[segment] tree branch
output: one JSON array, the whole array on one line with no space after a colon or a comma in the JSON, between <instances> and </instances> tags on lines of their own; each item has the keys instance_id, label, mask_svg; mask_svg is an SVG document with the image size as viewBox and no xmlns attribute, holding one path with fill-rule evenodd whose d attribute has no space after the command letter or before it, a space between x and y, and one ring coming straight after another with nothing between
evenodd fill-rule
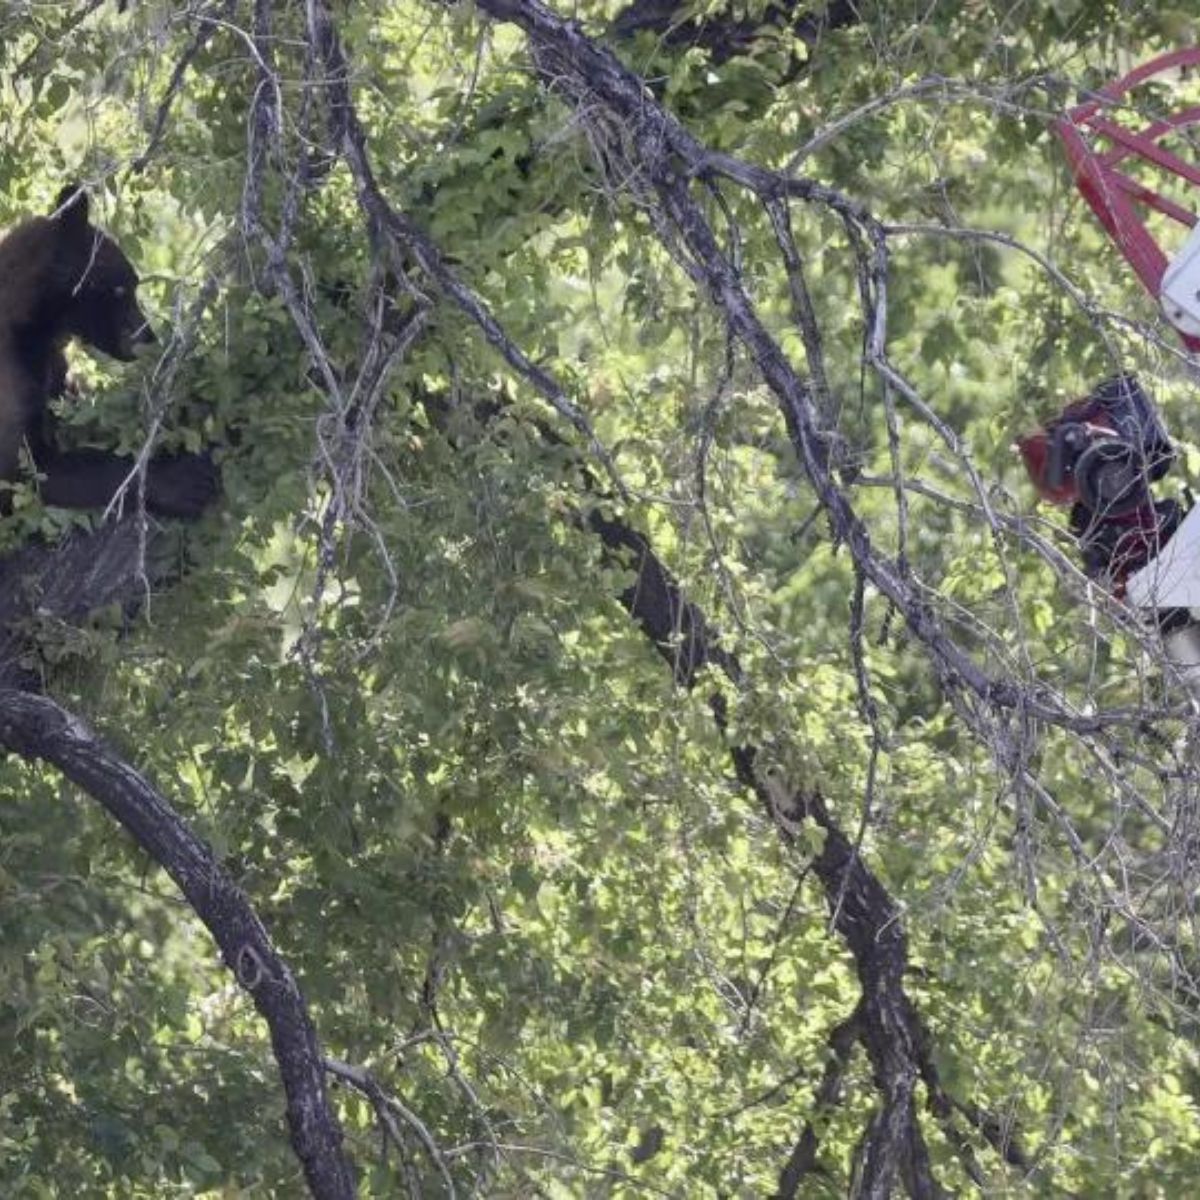
<instances>
[{"instance_id":1,"label":"tree branch","mask_svg":"<svg viewBox=\"0 0 1200 1200\"><path fill-rule=\"evenodd\" d=\"M784 34L801 42L811 54L826 32L854 25L861 20L860 5L853 0L835 0L824 6L802 4L797 0L784 0L769 4L758 17L739 17L727 9L696 17L692 6L683 0L635 0L617 14L612 23L612 34L619 38L629 38L641 31L649 31L660 35L664 45L678 50L696 46L706 49L715 63L720 64L738 56L753 53L765 36ZM791 50L781 82L785 82L800 73L808 60Z\"/></svg>"},{"instance_id":2,"label":"tree branch","mask_svg":"<svg viewBox=\"0 0 1200 1200\"><path fill-rule=\"evenodd\" d=\"M303 996L252 906L211 852L158 791L142 775L104 743L80 719L50 699L12 688L0 688L0 744L29 760L42 760L54 766L120 822L142 849L167 871L219 945L223 960L267 1022L286 1097L292 1147L301 1162L310 1191L319 1200L352 1200L356 1189L350 1163L343 1153L341 1128L328 1100L321 1049Z\"/></svg>"},{"instance_id":3,"label":"tree branch","mask_svg":"<svg viewBox=\"0 0 1200 1200\"><path fill-rule=\"evenodd\" d=\"M0 685L19 685L31 682L22 660L31 647L25 623L31 620L49 620L72 624L83 620L88 614L114 604L124 607L143 601L153 585L169 577L177 568L176 537L155 523L133 514L88 530L73 530L52 546L33 541L0 561Z\"/></svg>"},{"instance_id":4,"label":"tree branch","mask_svg":"<svg viewBox=\"0 0 1200 1200\"><path fill-rule=\"evenodd\" d=\"M822 1079L814 1097L816 1113L810 1116L781 1174L775 1200L794 1200L805 1177L818 1169L817 1156L819 1141L813 1125L813 1116L837 1102L854 1047L860 1036L859 1024L861 1007L846 1020L834 1026L827 1038L829 1056Z\"/></svg>"}]
</instances>

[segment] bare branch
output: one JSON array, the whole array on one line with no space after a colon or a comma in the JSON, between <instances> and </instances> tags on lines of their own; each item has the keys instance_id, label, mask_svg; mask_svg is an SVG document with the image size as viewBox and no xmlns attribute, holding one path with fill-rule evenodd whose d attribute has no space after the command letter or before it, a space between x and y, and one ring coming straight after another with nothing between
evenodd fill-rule
<instances>
[{"instance_id":1,"label":"bare branch","mask_svg":"<svg viewBox=\"0 0 1200 1200\"><path fill-rule=\"evenodd\" d=\"M364 1068L332 1059L325 1059L325 1068L330 1074L352 1086L367 1098L390 1139L402 1151L405 1147L403 1132L397 1120L412 1130L423 1149L436 1168L446 1187L445 1195L451 1200L456 1200L457 1190L443 1154L426 1126L419 1117L393 1096L386 1093L370 1071Z\"/></svg>"}]
</instances>

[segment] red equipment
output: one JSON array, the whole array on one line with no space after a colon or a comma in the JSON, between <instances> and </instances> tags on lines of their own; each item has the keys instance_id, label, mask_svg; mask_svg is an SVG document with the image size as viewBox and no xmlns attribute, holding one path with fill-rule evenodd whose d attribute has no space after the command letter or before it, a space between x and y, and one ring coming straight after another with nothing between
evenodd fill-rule
<instances>
[{"instance_id":1,"label":"red equipment","mask_svg":"<svg viewBox=\"0 0 1200 1200\"><path fill-rule=\"evenodd\" d=\"M1079 189L1154 299L1161 303L1188 350L1200 351L1200 230L1191 238L1173 261L1157 243L1146 224L1144 209L1152 209L1194 232L1200 220L1197 213L1126 174L1121 168L1138 159L1193 185L1200 186L1200 168L1163 146L1163 140L1200 121L1200 106L1191 106L1173 114L1151 120L1139 131L1127 129L1106 113L1122 103L1133 89L1171 70L1200 65L1200 46L1165 53L1105 87L1055 122L1054 128L1063 143Z\"/></svg>"},{"instance_id":2,"label":"red equipment","mask_svg":"<svg viewBox=\"0 0 1200 1200\"><path fill-rule=\"evenodd\" d=\"M1191 522L1175 499L1156 500L1149 487L1169 470L1175 453L1153 401L1132 375L1110 379L1018 443L1029 476L1044 501L1071 506L1070 523L1088 574L1107 583L1119 595L1136 584L1140 603L1166 611L1169 607L1143 578L1181 527L1200 535L1200 510L1193 509ZM1200 187L1200 166L1181 158L1167 143L1200 122L1200 104L1154 118L1140 117L1131 92L1169 72L1200 66L1200 46L1163 54L1096 92L1054 123L1081 193L1190 351L1200 351L1200 214L1147 183L1145 177ZM1146 221L1156 212L1188 230L1181 248L1173 246L1170 255L1155 239ZM1189 533L1185 541L1200 547L1200 537Z\"/></svg>"}]
</instances>

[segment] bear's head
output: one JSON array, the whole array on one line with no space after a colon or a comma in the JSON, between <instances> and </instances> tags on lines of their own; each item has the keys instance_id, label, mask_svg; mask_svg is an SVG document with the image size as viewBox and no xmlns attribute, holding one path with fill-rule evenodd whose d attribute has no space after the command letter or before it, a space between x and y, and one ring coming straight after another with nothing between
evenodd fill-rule
<instances>
[{"instance_id":1,"label":"bear's head","mask_svg":"<svg viewBox=\"0 0 1200 1200\"><path fill-rule=\"evenodd\" d=\"M54 231L53 271L58 312L57 328L62 335L77 337L87 345L123 362L133 359L136 347L157 340L137 300L138 275L129 260L114 240L90 223L88 196L78 185L67 185L59 194L49 219Z\"/></svg>"}]
</instances>

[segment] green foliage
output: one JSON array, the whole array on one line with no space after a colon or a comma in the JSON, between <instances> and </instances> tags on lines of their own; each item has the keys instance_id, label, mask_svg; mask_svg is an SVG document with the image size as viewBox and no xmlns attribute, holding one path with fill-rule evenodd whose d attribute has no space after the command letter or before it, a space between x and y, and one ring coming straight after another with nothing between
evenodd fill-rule
<instances>
[{"instance_id":1,"label":"green foliage","mask_svg":"<svg viewBox=\"0 0 1200 1200\"><path fill-rule=\"evenodd\" d=\"M861 989L808 864L822 841L809 829L789 848L734 778L707 697L726 688L732 738L764 747L778 769L820 793L899 903L911 942L910 981L949 1092L1010 1124L1035 1165L1024 1178L971 1134L989 1189L1015 1195L1184 1196L1200 1171L1194 1014L1177 1004L1161 961L1096 929L1114 880L1079 863L1103 843L1114 805L1147 855L1159 845L1151 822L1101 787L1087 742L1030 735L1027 767L1089 843L1082 850L997 767L900 623L869 590L863 660L878 718L866 721L849 631L854 570L826 527L771 400L746 360L727 361L726 333L637 209L603 177L570 110L540 88L520 37L469 10L372 0L337 9L382 188L431 236L531 360L551 366L614 454L631 499L622 514L645 533L741 656L744 688L708 677L687 696L616 601L630 574L604 557L579 518L589 501L563 427L453 306L435 298L426 331L393 375L374 418L362 522L337 526L331 563L319 539L335 496L315 438L328 398L281 295L260 287L266 258L239 228L255 67L240 34L219 30L198 54L145 169L130 173L189 34L173 5L141 3L74 22L61 5L9 5L0 17L0 219L46 208L65 177L88 179L104 221L141 265L157 323L197 337L173 385L162 445L217 445L225 490L220 508L185 536L186 573L133 621L102 612L86 630L39 632L49 687L118 744L204 835L256 905L301 981L329 1055L371 1069L436 1138L460 1187L502 1195L767 1195L811 1114L824 1170L806 1195L844 1195L874 1098L871 1065L856 1051L836 1106L815 1110L830 1030L852 1012ZM868 4L859 23L824 35L792 79L780 43L720 63L643 38L616 47L704 143L777 168L838 116L933 74L971 86L908 98L852 122L799 169L920 232L892 239L888 354L961 439L1004 514L1029 508L1011 438L1112 368L1111 348L1052 275L1007 245L946 236L947 224L995 231L1036 248L1105 308L1150 317L1073 193L1046 124L1073 82L1090 85L1181 35L1188 11L1080 0L1025 5ZM48 771L8 758L0 769L0 1194L18 1196L296 1195L301 1187L265 1033L185 906L112 823ZM880 548L903 553L958 636L989 668L1019 661L1080 705L1141 703L1135 646L1098 643L1042 560L990 535L960 464L922 415L898 404L899 468L916 483L903 539L893 492L884 395L862 366L863 326L852 244L834 214L799 204L792 215L823 337L839 430L853 450L852 497ZM343 382L354 377L369 320L374 266L348 172L331 164L307 197L289 261ZM88 401L66 403L63 418L80 444L140 447L153 363L120 368L79 359ZM745 196L707 197L713 217L736 222L754 299L798 366L805 362L769 221ZM409 1128L410 1161L383 1154L371 1105L344 1087L337 1102L368 1195L443 1187ZM927 1121L935 1167L949 1188L970 1188L962 1152ZM5 543L61 526L25 489ZM303 6L278 6L280 70L299 81L304 56L286 36ZM1169 375L1161 391L1172 426L1186 431L1187 390ZM1119 333L1121 352L1153 371L1154 346ZM614 6L584 5L576 15L599 35ZM285 139L298 139L298 86L286 95ZM1152 770L1134 762L1125 779L1153 791ZM276 221L285 193L269 179L265 209Z\"/></svg>"}]
</instances>

